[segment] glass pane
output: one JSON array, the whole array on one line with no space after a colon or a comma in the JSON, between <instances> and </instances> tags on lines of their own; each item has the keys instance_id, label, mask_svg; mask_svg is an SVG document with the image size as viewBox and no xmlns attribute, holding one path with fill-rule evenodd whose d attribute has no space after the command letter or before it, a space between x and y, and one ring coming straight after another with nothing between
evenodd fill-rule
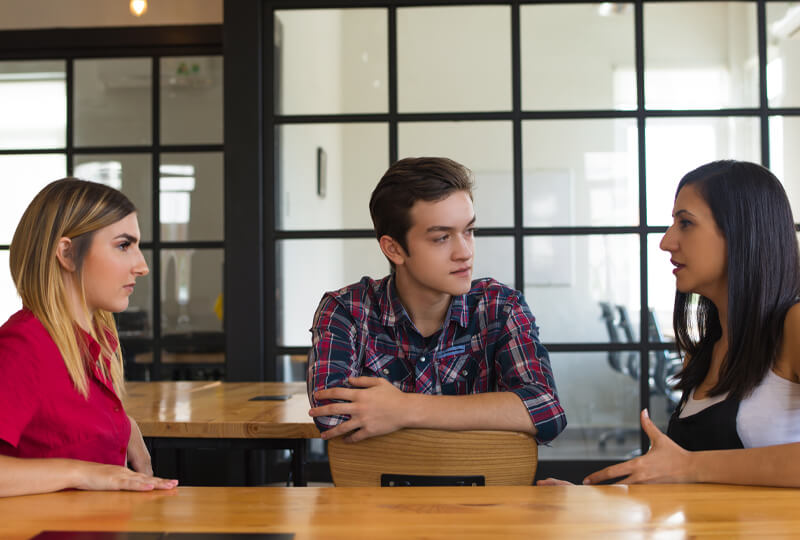
<instances>
[{"instance_id":1,"label":"glass pane","mask_svg":"<svg viewBox=\"0 0 800 540\"><path fill-rule=\"evenodd\" d=\"M439 7L401 8L397 10L398 110L402 112L472 111L511 110L511 14L508 6L469 6L465 7Z\"/></svg>"},{"instance_id":2,"label":"glass pane","mask_svg":"<svg viewBox=\"0 0 800 540\"><path fill-rule=\"evenodd\" d=\"M768 54L767 77L767 90L770 107L800 107L800 48L800 33L800 6L795 2L768 2L766 6L767 24Z\"/></svg>"},{"instance_id":3,"label":"glass pane","mask_svg":"<svg viewBox=\"0 0 800 540\"><path fill-rule=\"evenodd\" d=\"M278 370L278 375L277 380L284 382L305 382L307 377L308 361L308 357L305 353L300 355L278 355L276 358L276 363Z\"/></svg>"},{"instance_id":4,"label":"glass pane","mask_svg":"<svg viewBox=\"0 0 800 540\"><path fill-rule=\"evenodd\" d=\"M638 163L636 122L632 119L603 120L552 120L523 122L523 197L524 225L530 227L571 226L638 225Z\"/></svg>"},{"instance_id":5,"label":"glass pane","mask_svg":"<svg viewBox=\"0 0 800 540\"><path fill-rule=\"evenodd\" d=\"M165 153L161 155L160 172L159 214L161 226L161 241L223 240L224 236L224 187L223 154L215 151L210 153Z\"/></svg>"},{"instance_id":6,"label":"glass pane","mask_svg":"<svg viewBox=\"0 0 800 540\"><path fill-rule=\"evenodd\" d=\"M619 3L574 5L533 5L520 7L522 107L527 110L607 109L634 109L636 105L634 18L633 4Z\"/></svg>"},{"instance_id":7,"label":"glass pane","mask_svg":"<svg viewBox=\"0 0 800 540\"><path fill-rule=\"evenodd\" d=\"M280 162L278 166L279 203L277 223L279 228L288 230L315 229L372 228L368 205L372 191L388 167L388 127L384 124L309 124L281 126L277 131Z\"/></svg>"},{"instance_id":8,"label":"glass pane","mask_svg":"<svg viewBox=\"0 0 800 540\"><path fill-rule=\"evenodd\" d=\"M567 428L548 446L539 446L539 460L604 459L624 459L630 457L640 448L639 421L639 381L627 368L638 374L640 364L639 352L549 353L560 400L568 419ZM619 364L625 369L618 369Z\"/></svg>"},{"instance_id":9,"label":"glass pane","mask_svg":"<svg viewBox=\"0 0 800 540\"><path fill-rule=\"evenodd\" d=\"M160 135L162 144L189 144L206 143L210 144L223 142L223 60L221 56L205 56L201 57L181 57L161 58L160 63Z\"/></svg>"},{"instance_id":10,"label":"glass pane","mask_svg":"<svg viewBox=\"0 0 800 540\"><path fill-rule=\"evenodd\" d=\"M193 334L180 337L184 338L161 349L162 379L177 380L220 380L224 378L225 370L225 346L224 335L221 331L201 335Z\"/></svg>"},{"instance_id":11,"label":"glass pane","mask_svg":"<svg viewBox=\"0 0 800 540\"><path fill-rule=\"evenodd\" d=\"M649 225L667 225L671 223L672 208L678 183L685 174L703 164L720 159L734 159L756 162L760 162L760 130L758 117L698 117L694 118L655 118L646 120L647 221Z\"/></svg>"},{"instance_id":12,"label":"glass pane","mask_svg":"<svg viewBox=\"0 0 800 540\"><path fill-rule=\"evenodd\" d=\"M153 319L153 298L152 281L153 277L152 250L146 249L142 251L151 273L137 279L134 291L129 298L129 304L128 309L116 315L119 336L123 341L131 339L139 340L152 337Z\"/></svg>"},{"instance_id":13,"label":"glass pane","mask_svg":"<svg viewBox=\"0 0 800 540\"><path fill-rule=\"evenodd\" d=\"M46 155L0 155L0 191L2 195L0 199L0 245L10 243L19 221L23 213L35 195L46 185L55 180L66 177L66 156L61 154L48 154Z\"/></svg>"},{"instance_id":14,"label":"glass pane","mask_svg":"<svg viewBox=\"0 0 800 540\"><path fill-rule=\"evenodd\" d=\"M602 303L625 308L630 323L625 329L631 334L623 341L637 341L639 337L640 284L639 273L639 241L637 235L590 235L586 236L531 236L524 239L525 266L524 271L525 281L524 288L525 295L541 329L541 338L545 343L576 342L608 342L615 341L608 328L602 308Z\"/></svg>"},{"instance_id":15,"label":"glass pane","mask_svg":"<svg viewBox=\"0 0 800 540\"><path fill-rule=\"evenodd\" d=\"M150 381L153 376L151 366L153 361L152 342L142 341L135 339L131 339L121 338L121 348L125 365L125 370L124 375L126 381Z\"/></svg>"},{"instance_id":16,"label":"glass pane","mask_svg":"<svg viewBox=\"0 0 800 540\"><path fill-rule=\"evenodd\" d=\"M477 236L475 240L475 250L473 266L473 279L488 277L492 278L514 289L515 260L514 253L514 237Z\"/></svg>"},{"instance_id":17,"label":"glass pane","mask_svg":"<svg viewBox=\"0 0 800 540\"><path fill-rule=\"evenodd\" d=\"M670 262L670 253L660 250L659 245L664 234L648 234L648 301L655 320L657 331L650 336L650 341L674 341L673 318L673 312L676 288L673 272L674 267ZM654 338L660 332L661 339Z\"/></svg>"},{"instance_id":18,"label":"glass pane","mask_svg":"<svg viewBox=\"0 0 800 540\"><path fill-rule=\"evenodd\" d=\"M222 333L223 327L220 308L222 300L224 253L222 249L166 249L161 251L161 323L163 335L195 333Z\"/></svg>"},{"instance_id":19,"label":"glass pane","mask_svg":"<svg viewBox=\"0 0 800 540\"><path fill-rule=\"evenodd\" d=\"M647 2L644 7L645 95L646 107L650 109L717 109L735 107L756 107L758 103L758 68L756 2Z\"/></svg>"},{"instance_id":20,"label":"glass pane","mask_svg":"<svg viewBox=\"0 0 800 540\"><path fill-rule=\"evenodd\" d=\"M18 295L11 276L9 266L9 250L2 249L0 252L0 325L4 324L8 318L22 307L21 301Z\"/></svg>"},{"instance_id":21,"label":"glass pane","mask_svg":"<svg viewBox=\"0 0 800 540\"><path fill-rule=\"evenodd\" d=\"M43 148L62 148L66 146L66 81L64 61L7 61L0 64L0 149Z\"/></svg>"},{"instance_id":22,"label":"glass pane","mask_svg":"<svg viewBox=\"0 0 800 540\"><path fill-rule=\"evenodd\" d=\"M74 166L73 175L76 177L105 184L120 190L133 202L138 211L138 219L142 241L147 242L152 241L152 166L150 154L75 154L74 159Z\"/></svg>"},{"instance_id":23,"label":"glass pane","mask_svg":"<svg viewBox=\"0 0 800 540\"><path fill-rule=\"evenodd\" d=\"M275 110L281 114L311 114L378 113L388 111L388 60L387 13L385 9L328 9L324 10L279 10L275 12L275 71L278 82L275 99Z\"/></svg>"},{"instance_id":24,"label":"glass pane","mask_svg":"<svg viewBox=\"0 0 800 540\"><path fill-rule=\"evenodd\" d=\"M461 163L473 171L475 180L474 203L478 227L513 226L513 187L512 126L510 122L472 122L400 123L398 129L398 153L399 157L422 156L445 156Z\"/></svg>"},{"instance_id":25,"label":"glass pane","mask_svg":"<svg viewBox=\"0 0 800 540\"><path fill-rule=\"evenodd\" d=\"M380 250L377 241L373 239L322 239L318 240L294 240L278 241L276 248L278 279L278 344L286 346L311 346L310 329L316 309L324 293L356 282L364 276L380 279L389 274L389 264Z\"/></svg>"},{"instance_id":26,"label":"glass pane","mask_svg":"<svg viewBox=\"0 0 800 540\"><path fill-rule=\"evenodd\" d=\"M152 106L151 102L152 64L150 58L116 58L108 59L74 60L74 140L76 146L109 146L150 144L152 140Z\"/></svg>"},{"instance_id":27,"label":"glass pane","mask_svg":"<svg viewBox=\"0 0 800 540\"><path fill-rule=\"evenodd\" d=\"M800 221L800 156L795 152L800 144L800 117L787 117L769 117L770 158L770 168L783 184L791 204L795 222Z\"/></svg>"}]
</instances>

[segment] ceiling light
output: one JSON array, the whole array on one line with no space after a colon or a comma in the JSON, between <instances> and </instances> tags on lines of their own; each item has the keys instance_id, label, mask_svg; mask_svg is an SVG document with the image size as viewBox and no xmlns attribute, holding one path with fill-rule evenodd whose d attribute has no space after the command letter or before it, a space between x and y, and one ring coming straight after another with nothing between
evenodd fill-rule
<instances>
[{"instance_id":1,"label":"ceiling light","mask_svg":"<svg viewBox=\"0 0 800 540\"><path fill-rule=\"evenodd\" d=\"M147 0L130 0L130 10L132 14L138 17L143 15L147 10L148 5L147 4Z\"/></svg>"}]
</instances>

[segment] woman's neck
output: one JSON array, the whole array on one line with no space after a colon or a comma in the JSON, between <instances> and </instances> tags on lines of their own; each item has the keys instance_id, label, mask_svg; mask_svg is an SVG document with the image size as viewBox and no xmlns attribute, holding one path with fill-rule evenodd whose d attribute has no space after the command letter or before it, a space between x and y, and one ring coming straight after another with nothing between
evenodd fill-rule
<instances>
[{"instance_id":1,"label":"woman's neck","mask_svg":"<svg viewBox=\"0 0 800 540\"><path fill-rule=\"evenodd\" d=\"M65 277L64 281L69 311L73 321L86 332L91 334L91 320L92 314L88 313L82 308L83 304L82 297L80 293L79 286L71 274Z\"/></svg>"}]
</instances>

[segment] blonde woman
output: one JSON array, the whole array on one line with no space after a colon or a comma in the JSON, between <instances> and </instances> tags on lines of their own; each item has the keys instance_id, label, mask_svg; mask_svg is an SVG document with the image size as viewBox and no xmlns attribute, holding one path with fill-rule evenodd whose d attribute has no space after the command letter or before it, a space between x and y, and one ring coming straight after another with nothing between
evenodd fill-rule
<instances>
[{"instance_id":1,"label":"blonde woman","mask_svg":"<svg viewBox=\"0 0 800 540\"><path fill-rule=\"evenodd\" d=\"M178 482L154 477L149 456L136 423L126 415L121 400L123 392L123 367L113 313L126 309L137 277L146 275L149 271L139 247L139 230L135 206L120 192L100 184L69 178L50 183L35 197L23 215L10 244L10 269L24 307L0 327L0 496L49 492L69 488L92 490L133 490L172 489Z\"/></svg>"}]
</instances>

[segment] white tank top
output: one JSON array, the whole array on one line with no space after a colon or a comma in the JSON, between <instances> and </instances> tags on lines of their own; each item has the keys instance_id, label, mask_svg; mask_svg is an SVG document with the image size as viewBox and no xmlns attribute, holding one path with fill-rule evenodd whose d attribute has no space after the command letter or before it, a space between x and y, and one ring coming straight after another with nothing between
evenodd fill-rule
<instances>
[{"instance_id":1,"label":"white tank top","mask_svg":"<svg viewBox=\"0 0 800 540\"><path fill-rule=\"evenodd\" d=\"M785 379L769 370L762 381L749 396L740 403L737 419L737 431L745 448L782 444L800 441L800 384Z\"/></svg>"},{"instance_id":2,"label":"white tank top","mask_svg":"<svg viewBox=\"0 0 800 540\"><path fill-rule=\"evenodd\" d=\"M800 384L785 379L769 370L762 381L749 396L740 402L737 418L737 433L745 448L759 447L796 442L800 442ZM696 400L692 389L688 400L678 416L682 418L695 414L725 399L727 394Z\"/></svg>"}]
</instances>

